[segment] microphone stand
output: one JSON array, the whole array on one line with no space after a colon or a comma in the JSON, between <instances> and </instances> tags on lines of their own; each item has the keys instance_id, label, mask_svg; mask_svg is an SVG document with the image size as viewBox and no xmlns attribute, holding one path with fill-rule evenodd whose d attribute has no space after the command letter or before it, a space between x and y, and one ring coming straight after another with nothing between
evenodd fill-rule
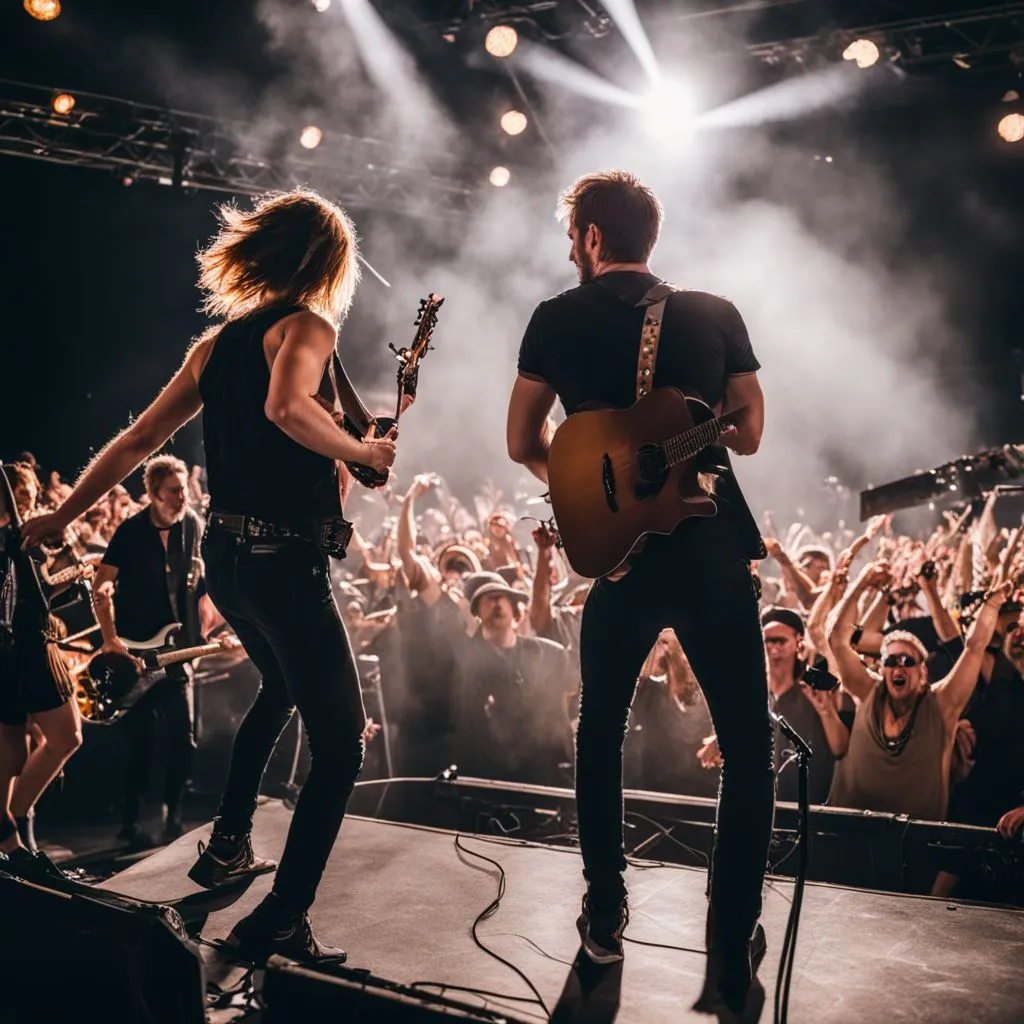
<instances>
[{"instance_id":1,"label":"microphone stand","mask_svg":"<svg viewBox=\"0 0 1024 1024\"><path fill-rule=\"evenodd\" d=\"M792 902L787 924L776 985L774 1007L774 1024L786 1024L798 928L809 857L809 789L808 785L809 763L813 753L811 747L787 721L782 715L770 710L770 717L787 739L793 744L798 764L798 861Z\"/></svg>"}]
</instances>

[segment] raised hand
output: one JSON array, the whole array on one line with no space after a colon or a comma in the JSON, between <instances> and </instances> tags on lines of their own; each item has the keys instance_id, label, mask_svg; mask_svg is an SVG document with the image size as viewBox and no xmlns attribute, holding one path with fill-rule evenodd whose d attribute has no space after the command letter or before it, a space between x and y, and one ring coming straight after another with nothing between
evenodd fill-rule
<instances>
[{"instance_id":1,"label":"raised hand","mask_svg":"<svg viewBox=\"0 0 1024 1024\"><path fill-rule=\"evenodd\" d=\"M373 437L374 427L372 423L362 441L363 449L358 462L380 472L388 471L393 464L396 456L396 444L397 432L394 428L381 438Z\"/></svg>"}]
</instances>

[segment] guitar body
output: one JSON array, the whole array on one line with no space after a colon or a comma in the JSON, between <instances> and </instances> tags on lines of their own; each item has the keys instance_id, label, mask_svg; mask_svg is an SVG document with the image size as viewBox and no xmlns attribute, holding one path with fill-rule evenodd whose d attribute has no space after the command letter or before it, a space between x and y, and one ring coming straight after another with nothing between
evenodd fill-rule
<instances>
[{"instance_id":1,"label":"guitar body","mask_svg":"<svg viewBox=\"0 0 1024 1024\"><path fill-rule=\"evenodd\" d=\"M693 457L670 466L660 463L652 448L714 417L712 410L698 399L688 398L675 388L656 388L626 410L592 409L573 413L555 432L548 459L549 492L554 515L568 562L578 574L591 578L605 577L620 567L640 540L647 534L670 534L685 518L714 516L718 506L699 484Z\"/></svg>"},{"instance_id":2,"label":"guitar body","mask_svg":"<svg viewBox=\"0 0 1024 1024\"><path fill-rule=\"evenodd\" d=\"M355 479L364 486L371 489L376 489L384 486L389 480L388 473L379 471L360 463L347 462L346 467ZM349 434L359 440L363 439L366 435L369 425L362 426L354 421L347 413L343 418L342 425ZM395 424L395 420L390 417L377 417L372 421L374 429L373 437L384 437Z\"/></svg>"},{"instance_id":3,"label":"guitar body","mask_svg":"<svg viewBox=\"0 0 1024 1024\"><path fill-rule=\"evenodd\" d=\"M155 675L158 654L173 648L172 634L181 628L178 622L164 627L148 640L139 642L124 640L131 654L142 660L146 666L146 674L141 674L135 662L124 654L100 652L91 658L85 676L80 681L81 691L79 707L84 719L94 724L111 724L122 717L160 677Z\"/></svg>"}]
</instances>

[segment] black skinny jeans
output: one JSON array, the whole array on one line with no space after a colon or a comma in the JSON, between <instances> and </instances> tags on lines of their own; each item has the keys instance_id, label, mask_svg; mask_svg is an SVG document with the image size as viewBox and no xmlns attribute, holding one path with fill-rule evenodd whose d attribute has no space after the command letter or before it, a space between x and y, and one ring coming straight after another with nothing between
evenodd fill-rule
<instances>
[{"instance_id":1,"label":"black skinny jeans","mask_svg":"<svg viewBox=\"0 0 1024 1024\"><path fill-rule=\"evenodd\" d=\"M163 753L162 799L167 811L168 822L180 819L182 797L192 770L195 749L193 708L194 684L190 679L164 677L151 687L125 717L127 755L122 822L125 829L138 825L141 800L147 789L154 745Z\"/></svg>"},{"instance_id":2,"label":"black skinny jeans","mask_svg":"<svg viewBox=\"0 0 1024 1024\"><path fill-rule=\"evenodd\" d=\"M204 537L203 548L210 597L239 637L262 678L259 694L241 722L234 742L228 778L218 814L217 832L231 836L250 833L262 777L276 742L297 707L307 734L311 759L309 774L298 798L273 890L288 910L299 913L310 906L341 825L345 808L363 761L365 717L355 660L332 593L328 560L313 544L298 540L240 543L235 535L211 526Z\"/></svg>"},{"instance_id":3,"label":"black skinny jeans","mask_svg":"<svg viewBox=\"0 0 1024 1024\"><path fill-rule=\"evenodd\" d=\"M663 627L674 628L707 700L724 761L710 880L711 918L716 935L729 939L749 938L761 910L761 892L773 822L774 786L766 669L756 598L748 562L715 546L689 544L683 551L663 544L666 559L649 550L635 569L619 582L597 581L584 608L581 631L582 692L576 756L576 791L581 848L592 905L613 905L626 893L621 876L626 866L623 841L622 749L637 678L643 662Z\"/></svg>"}]
</instances>

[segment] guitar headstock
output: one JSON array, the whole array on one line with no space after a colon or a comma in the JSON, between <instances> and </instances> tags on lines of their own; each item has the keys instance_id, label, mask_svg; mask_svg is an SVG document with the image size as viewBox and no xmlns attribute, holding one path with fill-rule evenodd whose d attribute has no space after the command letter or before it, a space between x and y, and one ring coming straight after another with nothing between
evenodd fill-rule
<instances>
[{"instance_id":1,"label":"guitar headstock","mask_svg":"<svg viewBox=\"0 0 1024 1024\"><path fill-rule=\"evenodd\" d=\"M399 362L399 381L404 382L409 393L414 393L415 385L415 377L420 359L432 348L431 341L434 329L437 321L438 311L444 300L443 296L431 293L428 297L420 300L415 323L416 331L411 347L396 349L393 344L389 346Z\"/></svg>"}]
</instances>

